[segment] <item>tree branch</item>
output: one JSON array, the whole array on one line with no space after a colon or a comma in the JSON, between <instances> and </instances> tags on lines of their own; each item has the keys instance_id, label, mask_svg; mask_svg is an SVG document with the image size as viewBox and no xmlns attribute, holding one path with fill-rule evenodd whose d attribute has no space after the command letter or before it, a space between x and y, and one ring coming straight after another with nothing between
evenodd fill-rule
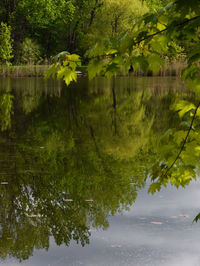
<instances>
[{"instance_id":1,"label":"tree branch","mask_svg":"<svg viewBox=\"0 0 200 266\"><path fill-rule=\"evenodd\" d=\"M136 45L141 43L141 42L153 37L167 31L170 27L171 26L168 26L164 29L159 31L152 34L148 35L144 37L138 41L134 43ZM175 25L173 26L175 27L184 26L185 24L189 24L188 23L197 19L200 18L200 16L195 16L197 17L194 17L190 19L188 19L180 23L178 23Z\"/></svg>"}]
</instances>

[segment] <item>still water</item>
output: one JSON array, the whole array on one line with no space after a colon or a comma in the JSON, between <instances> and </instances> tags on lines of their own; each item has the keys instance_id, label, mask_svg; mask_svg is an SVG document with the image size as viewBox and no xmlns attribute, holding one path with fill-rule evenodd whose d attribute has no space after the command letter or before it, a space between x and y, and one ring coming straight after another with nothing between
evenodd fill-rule
<instances>
[{"instance_id":1,"label":"still water","mask_svg":"<svg viewBox=\"0 0 200 266\"><path fill-rule=\"evenodd\" d=\"M188 99L193 100L194 96L186 91L178 78L137 78L119 77L112 81L100 78L90 82L85 78L81 78L78 83L66 88L61 82L32 78L0 79L1 126L0 145L0 265L11 266L65 266L91 265L118 266L128 265L139 266L179 266L193 266L200 265L200 232L199 223L193 225L192 220L199 211L200 193L200 182L194 181L187 187L178 190L172 187L163 188L152 196L147 192L150 183L149 176L152 167L160 156L159 138L170 128L177 126L178 115L170 108L177 99Z\"/></svg>"}]
</instances>

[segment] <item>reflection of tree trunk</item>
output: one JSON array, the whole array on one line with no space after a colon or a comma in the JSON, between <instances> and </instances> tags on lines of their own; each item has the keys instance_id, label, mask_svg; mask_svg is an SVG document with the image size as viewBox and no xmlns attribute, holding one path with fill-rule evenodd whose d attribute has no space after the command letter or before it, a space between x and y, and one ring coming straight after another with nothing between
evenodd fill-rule
<instances>
[{"instance_id":1,"label":"reflection of tree trunk","mask_svg":"<svg viewBox=\"0 0 200 266\"><path fill-rule=\"evenodd\" d=\"M88 123L87 124L87 119L84 119L85 126L89 129L91 138L94 144L96 152L98 156L101 160L104 167L105 169L106 167L104 165L104 159L99 150L96 139L94 132L94 130L92 126Z\"/></svg>"},{"instance_id":2,"label":"reflection of tree trunk","mask_svg":"<svg viewBox=\"0 0 200 266\"><path fill-rule=\"evenodd\" d=\"M74 100L71 88L69 88L69 92L66 104L67 105L67 109L69 125L69 129L71 129L73 124L74 123L78 129L79 127L78 114L77 109L77 105L75 100Z\"/></svg>"},{"instance_id":3,"label":"reflection of tree trunk","mask_svg":"<svg viewBox=\"0 0 200 266\"><path fill-rule=\"evenodd\" d=\"M116 109L116 99L115 86L115 77L113 80L112 90L113 98L113 107L115 111Z\"/></svg>"},{"instance_id":4,"label":"reflection of tree trunk","mask_svg":"<svg viewBox=\"0 0 200 266\"><path fill-rule=\"evenodd\" d=\"M90 130L90 134L92 139L94 143L95 149L98 156L102 163L103 168L106 174L107 173L111 173L111 170L106 166L105 161L102 155L101 154L97 144L97 142L94 134L94 130L92 126L90 125L88 125L88 126Z\"/></svg>"},{"instance_id":5,"label":"reflection of tree trunk","mask_svg":"<svg viewBox=\"0 0 200 266\"><path fill-rule=\"evenodd\" d=\"M117 106L116 99L115 84L116 84L115 81L115 77L113 77L112 91L113 101L113 109L114 109L113 111L112 124L114 128L114 135L118 134L117 133L117 128L116 113L116 104Z\"/></svg>"}]
</instances>

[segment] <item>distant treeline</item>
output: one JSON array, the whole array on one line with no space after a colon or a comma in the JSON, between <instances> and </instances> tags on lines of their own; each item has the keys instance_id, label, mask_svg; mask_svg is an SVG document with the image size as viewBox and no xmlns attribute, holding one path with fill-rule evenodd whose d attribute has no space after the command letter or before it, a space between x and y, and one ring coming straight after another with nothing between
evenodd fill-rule
<instances>
[{"instance_id":1,"label":"distant treeline","mask_svg":"<svg viewBox=\"0 0 200 266\"><path fill-rule=\"evenodd\" d=\"M131 29L137 19L145 13L154 9L162 8L169 0L148 0L144 1L140 0L56 0L0 0L0 65L10 61L13 65L26 64L45 64L49 62L53 56L61 51L67 51L84 55L87 50L97 42L106 40L109 42L126 30Z\"/></svg>"}]
</instances>

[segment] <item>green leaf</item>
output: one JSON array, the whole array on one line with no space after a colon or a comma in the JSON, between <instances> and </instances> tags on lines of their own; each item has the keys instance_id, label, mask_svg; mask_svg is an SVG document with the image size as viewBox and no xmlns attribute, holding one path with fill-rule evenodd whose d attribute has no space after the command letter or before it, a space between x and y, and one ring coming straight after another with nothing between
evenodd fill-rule
<instances>
[{"instance_id":1,"label":"green leaf","mask_svg":"<svg viewBox=\"0 0 200 266\"><path fill-rule=\"evenodd\" d=\"M149 193L154 194L155 192L160 191L161 187L161 184L159 183L152 183L149 188L148 191Z\"/></svg>"},{"instance_id":2,"label":"green leaf","mask_svg":"<svg viewBox=\"0 0 200 266\"><path fill-rule=\"evenodd\" d=\"M54 57L53 56L53 60L55 63L59 60L64 60L65 57L70 54L70 53L66 51L63 51L61 52Z\"/></svg>"},{"instance_id":3,"label":"green leaf","mask_svg":"<svg viewBox=\"0 0 200 266\"><path fill-rule=\"evenodd\" d=\"M109 80L115 73L119 72L119 68L120 69L118 64L114 62L112 62L108 65L107 64L105 75Z\"/></svg>"},{"instance_id":4,"label":"green leaf","mask_svg":"<svg viewBox=\"0 0 200 266\"><path fill-rule=\"evenodd\" d=\"M65 72L64 78L63 78L67 86L73 81L75 81L76 83L77 79L77 73L74 71L67 71L69 72Z\"/></svg>"},{"instance_id":5,"label":"green leaf","mask_svg":"<svg viewBox=\"0 0 200 266\"><path fill-rule=\"evenodd\" d=\"M138 66L145 72L147 71L149 64L147 60L144 56L138 56L137 58L136 56L134 60L133 58L133 64L136 69L138 68Z\"/></svg>"},{"instance_id":6,"label":"green leaf","mask_svg":"<svg viewBox=\"0 0 200 266\"><path fill-rule=\"evenodd\" d=\"M182 80L184 81L188 79L192 79L191 80L195 79L198 75L199 71L200 73L200 68L197 64L193 64L191 65L190 65L183 70L182 73Z\"/></svg>"},{"instance_id":7,"label":"green leaf","mask_svg":"<svg viewBox=\"0 0 200 266\"><path fill-rule=\"evenodd\" d=\"M54 78L55 78L57 74L58 71L60 70L61 66L58 62L50 66L48 70L46 72L44 78L46 79L50 78L51 75L53 79Z\"/></svg>"},{"instance_id":8,"label":"green leaf","mask_svg":"<svg viewBox=\"0 0 200 266\"><path fill-rule=\"evenodd\" d=\"M96 75L100 75L103 72L105 63L102 59L102 61L97 59L96 59L94 60L93 60L89 63L88 68L88 72L89 78L90 80L94 78Z\"/></svg>"},{"instance_id":9,"label":"green leaf","mask_svg":"<svg viewBox=\"0 0 200 266\"><path fill-rule=\"evenodd\" d=\"M174 134L173 133L172 129L169 129L161 136L160 140L161 142L166 141L168 141L170 136Z\"/></svg>"},{"instance_id":10,"label":"green leaf","mask_svg":"<svg viewBox=\"0 0 200 266\"><path fill-rule=\"evenodd\" d=\"M171 107L176 111L179 111L179 115L181 119L187 112L188 112L192 110L195 110L196 108L194 104L187 101L182 100L177 102Z\"/></svg>"},{"instance_id":11,"label":"green leaf","mask_svg":"<svg viewBox=\"0 0 200 266\"><path fill-rule=\"evenodd\" d=\"M164 52L167 52L168 50L168 46L167 45L169 41L169 40L166 36L162 35L162 36L158 38L158 42L159 42L162 48L163 53Z\"/></svg>"},{"instance_id":12,"label":"green leaf","mask_svg":"<svg viewBox=\"0 0 200 266\"><path fill-rule=\"evenodd\" d=\"M90 58L100 56L105 54L105 47L103 43L97 43L93 46L95 47L93 47L87 51L86 55Z\"/></svg>"},{"instance_id":13,"label":"green leaf","mask_svg":"<svg viewBox=\"0 0 200 266\"><path fill-rule=\"evenodd\" d=\"M193 79L188 81L187 84L187 88L194 91L196 95L200 95L200 78L198 77L197 77Z\"/></svg>"},{"instance_id":14,"label":"green leaf","mask_svg":"<svg viewBox=\"0 0 200 266\"><path fill-rule=\"evenodd\" d=\"M177 144L180 145L183 140L184 140L186 136L186 132L182 130L180 131L178 131L174 133L174 139Z\"/></svg>"},{"instance_id":15,"label":"green leaf","mask_svg":"<svg viewBox=\"0 0 200 266\"><path fill-rule=\"evenodd\" d=\"M191 123L186 121L182 121L180 124L181 127L188 130L190 128L191 124ZM193 131L194 129L194 127L192 126Z\"/></svg>"},{"instance_id":16,"label":"green leaf","mask_svg":"<svg viewBox=\"0 0 200 266\"><path fill-rule=\"evenodd\" d=\"M105 54L108 55L116 54L118 51L115 49L109 49L107 50L106 50Z\"/></svg>"},{"instance_id":17,"label":"green leaf","mask_svg":"<svg viewBox=\"0 0 200 266\"><path fill-rule=\"evenodd\" d=\"M75 70L71 70L70 68L66 67L60 67L62 68L58 71L57 76L58 79L63 79L65 82L67 86L73 81L77 81L77 72L76 74Z\"/></svg>"}]
</instances>

